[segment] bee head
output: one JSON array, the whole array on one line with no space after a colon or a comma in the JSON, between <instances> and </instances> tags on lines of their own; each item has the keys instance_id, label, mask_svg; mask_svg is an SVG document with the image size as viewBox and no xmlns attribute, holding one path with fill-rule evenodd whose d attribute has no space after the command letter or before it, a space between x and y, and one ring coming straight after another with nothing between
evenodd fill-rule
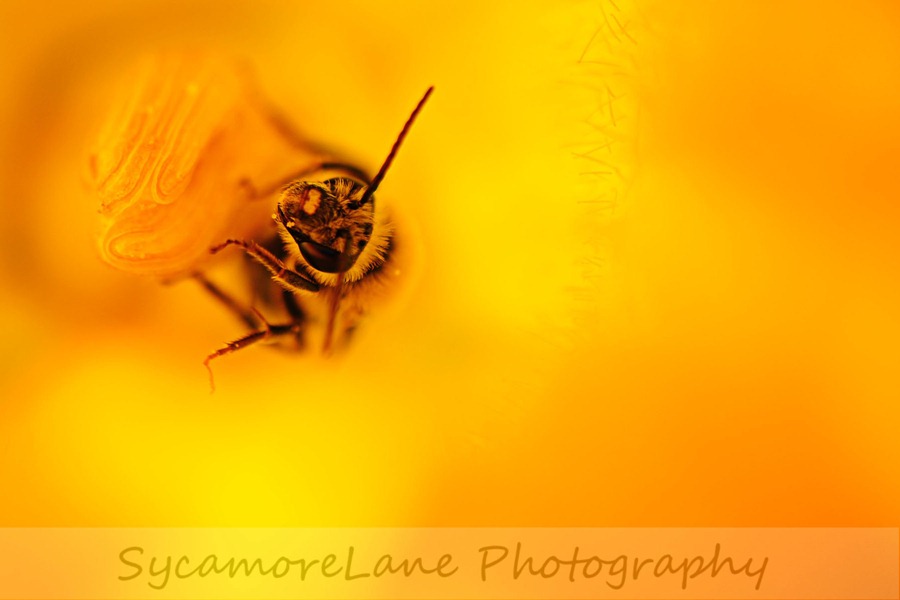
<instances>
[{"instance_id":1,"label":"bee head","mask_svg":"<svg viewBox=\"0 0 900 600\"><path fill-rule=\"evenodd\" d=\"M296 243L302 257L310 267L324 273L343 273L353 267L369 242L374 228L374 194L383 179L416 117L433 91L430 86L409 117L380 169L367 185L349 177L339 177L320 182L310 182L298 181L291 184L283 191L275 218Z\"/></svg>"},{"instance_id":2,"label":"bee head","mask_svg":"<svg viewBox=\"0 0 900 600\"><path fill-rule=\"evenodd\" d=\"M294 182L283 191L275 218L284 228L298 246L301 256L312 268L325 273L345 272L352 267L370 240L374 226L374 199L371 194L366 194L367 185L346 177L339 177L320 182Z\"/></svg>"}]
</instances>

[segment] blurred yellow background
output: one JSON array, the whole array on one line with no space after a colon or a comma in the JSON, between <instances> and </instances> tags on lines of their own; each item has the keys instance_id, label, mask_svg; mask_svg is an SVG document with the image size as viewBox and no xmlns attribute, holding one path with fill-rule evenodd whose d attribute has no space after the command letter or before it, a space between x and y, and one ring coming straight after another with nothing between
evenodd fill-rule
<instances>
[{"instance_id":1,"label":"blurred yellow background","mask_svg":"<svg viewBox=\"0 0 900 600\"><path fill-rule=\"evenodd\" d=\"M893 1L783 3L608 0L516 3L320 2L86 2L51 7L6 1L0 32L0 231L3 245L0 288L0 515L4 526L69 525L433 525L895 525L900 521L900 281L900 179L900 9ZM216 361L218 392L210 396L201 359L243 330L190 282L169 287L110 269L97 257L98 201L84 185L86 148L121 73L144 51L186 43L252 63L264 92L308 133L376 169L413 105L429 84L437 90L407 140L379 195L420 230L423 273L399 309L373 317L348 354L330 363L256 347Z\"/></svg>"}]
</instances>

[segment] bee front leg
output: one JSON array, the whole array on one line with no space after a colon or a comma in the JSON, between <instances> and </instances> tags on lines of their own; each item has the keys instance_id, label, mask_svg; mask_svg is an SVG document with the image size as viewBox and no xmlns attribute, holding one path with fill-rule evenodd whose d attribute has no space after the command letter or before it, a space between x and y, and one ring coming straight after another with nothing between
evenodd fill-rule
<instances>
[{"instance_id":1,"label":"bee front leg","mask_svg":"<svg viewBox=\"0 0 900 600\"><path fill-rule=\"evenodd\" d=\"M215 391L215 387L213 373L209 363L216 358L235 352L260 341L274 337L289 334L297 334L302 328L302 322L295 321L290 323L278 325L270 325L259 313L254 311L255 316L264 324L264 329L252 332L242 337L228 343L221 348L208 355L203 363L207 370L209 375L210 389L211 393Z\"/></svg>"},{"instance_id":2,"label":"bee front leg","mask_svg":"<svg viewBox=\"0 0 900 600\"><path fill-rule=\"evenodd\" d=\"M230 239L210 249L211 253L215 254L231 244L241 247L245 253L265 267L272 275L273 280L287 290L292 292L301 293L318 292L321 286L310 278L289 268L277 257L254 241L249 241Z\"/></svg>"},{"instance_id":3,"label":"bee front leg","mask_svg":"<svg viewBox=\"0 0 900 600\"><path fill-rule=\"evenodd\" d=\"M251 329L255 329L259 327L261 323L259 319L253 311L243 306L236 300L208 279L201 273L197 272L192 274L192 278L196 281L209 293L219 301L245 324Z\"/></svg>"}]
</instances>

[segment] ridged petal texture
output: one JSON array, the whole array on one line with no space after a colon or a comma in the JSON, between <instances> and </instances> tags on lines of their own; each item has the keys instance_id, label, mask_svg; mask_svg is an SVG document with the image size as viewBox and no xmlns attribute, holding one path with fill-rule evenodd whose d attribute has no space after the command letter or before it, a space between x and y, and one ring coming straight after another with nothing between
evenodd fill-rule
<instances>
[{"instance_id":1,"label":"ridged petal texture","mask_svg":"<svg viewBox=\"0 0 900 600\"><path fill-rule=\"evenodd\" d=\"M145 58L119 104L100 133L89 157L89 172L100 201L104 225L99 240L101 257L111 265L128 272L174 278L197 269L209 255L209 248L229 236L247 236L264 224L257 216L271 214L270 206L258 206L266 200L252 200L242 180L260 188L315 162L317 155L290 144L268 118L247 75L233 64L207 55L173 53Z\"/></svg>"}]
</instances>

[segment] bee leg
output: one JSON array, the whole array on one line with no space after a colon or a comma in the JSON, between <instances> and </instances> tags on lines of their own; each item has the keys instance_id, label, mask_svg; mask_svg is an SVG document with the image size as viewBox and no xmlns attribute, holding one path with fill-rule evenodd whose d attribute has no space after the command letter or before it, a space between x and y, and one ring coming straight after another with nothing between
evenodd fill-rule
<instances>
[{"instance_id":1,"label":"bee leg","mask_svg":"<svg viewBox=\"0 0 900 600\"><path fill-rule=\"evenodd\" d=\"M219 301L245 324L251 329L256 329L262 324L254 312L244 307L233 298L205 277L202 273L196 272L191 275L204 289Z\"/></svg>"},{"instance_id":2,"label":"bee leg","mask_svg":"<svg viewBox=\"0 0 900 600\"><path fill-rule=\"evenodd\" d=\"M294 333L299 330L302 324L292 323L277 325L271 325L265 321L261 314L257 312L255 314L264 325L264 329L260 330L254 331L228 343L210 354L206 357L203 363L209 373L210 389L211 393L215 391L214 379L212 370L209 363L216 358L232 353L247 347L257 342L274 337Z\"/></svg>"},{"instance_id":3,"label":"bee leg","mask_svg":"<svg viewBox=\"0 0 900 600\"><path fill-rule=\"evenodd\" d=\"M340 339L340 348L343 348L347 346L355 333L364 315L363 311L357 307L347 308L343 315L343 324Z\"/></svg>"},{"instance_id":4,"label":"bee leg","mask_svg":"<svg viewBox=\"0 0 900 600\"><path fill-rule=\"evenodd\" d=\"M282 296L285 308L287 312L291 317L296 327L295 336L298 350L303 348L305 345L304 335L307 316L298 302L297 297L291 292L287 290L282 290Z\"/></svg>"},{"instance_id":5,"label":"bee leg","mask_svg":"<svg viewBox=\"0 0 900 600\"><path fill-rule=\"evenodd\" d=\"M258 111L263 114L270 124L281 137L296 149L321 155L325 153L325 149L319 144L312 142L304 135L300 131L283 112L274 105L259 96L252 97Z\"/></svg>"},{"instance_id":6,"label":"bee leg","mask_svg":"<svg viewBox=\"0 0 900 600\"><path fill-rule=\"evenodd\" d=\"M311 141L289 120L285 114L272 104L267 103L261 98L255 98L258 110L265 114L273 128L293 147L303 151L311 152L320 156L326 157L331 154L325 146ZM294 174L273 190L274 191L283 185L319 170L328 169L338 169L346 171L367 184L371 182L371 177L361 168L341 162L332 162L327 160L317 166Z\"/></svg>"},{"instance_id":7,"label":"bee leg","mask_svg":"<svg viewBox=\"0 0 900 600\"><path fill-rule=\"evenodd\" d=\"M211 253L215 254L230 245L236 245L242 248L245 253L265 267L272 275L273 280L288 291L301 293L318 292L321 286L310 278L289 268L277 257L254 241L247 241L230 239L210 249Z\"/></svg>"}]
</instances>

